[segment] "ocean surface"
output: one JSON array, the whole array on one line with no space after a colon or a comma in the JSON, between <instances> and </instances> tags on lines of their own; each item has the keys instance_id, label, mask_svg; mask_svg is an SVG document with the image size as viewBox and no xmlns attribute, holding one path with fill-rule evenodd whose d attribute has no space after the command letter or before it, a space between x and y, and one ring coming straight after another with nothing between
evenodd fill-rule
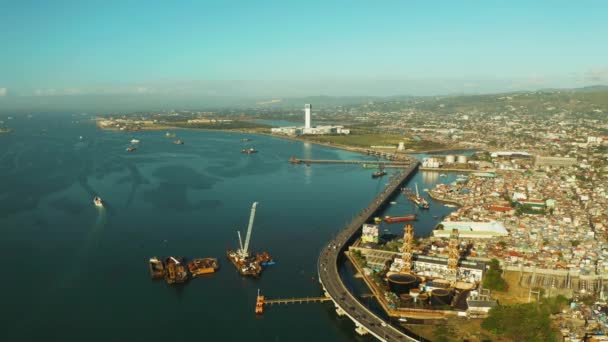
<instances>
[{"instance_id":1,"label":"ocean surface","mask_svg":"<svg viewBox=\"0 0 608 342\"><path fill-rule=\"evenodd\" d=\"M261 318L253 313L258 288L269 298L318 296L322 294L316 275L316 260L321 247L386 185L388 178L371 179L372 170L350 165L291 165L287 161L291 156L324 159L371 159L354 153L270 137L220 132L185 130L172 131L186 144L176 145L160 131L136 132L114 132L98 130L88 115L35 114L31 116L0 117L15 133L0 135L0 248L4 261L0 288L2 308L1 333L3 341L195 341L371 341L370 337L358 337L349 319L338 317L330 303L302 304L269 307ZM217 273L176 286L149 279L147 260L150 256L218 257L221 267ZM225 258L225 249L238 246L236 230L246 231L251 204L259 201L251 242L252 250L270 252L278 263L266 269L260 279L242 278ZM400 195L385 214L396 216L416 211L420 218L415 224L415 235L426 237L442 216L454 210L434 201L430 211L419 211ZM437 172L417 173L411 182L417 182L421 192L439 182L452 182L456 176L440 177ZM384 233L402 234L403 225L381 226ZM127 153L125 149L133 137L141 141L136 152ZM97 194L106 202L105 208L96 208L91 200ZM239 153L243 147L255 147L260 153L249 155ZM349 286L361 288L358 280L347 279Z\"/></svg>"}]
</instances>

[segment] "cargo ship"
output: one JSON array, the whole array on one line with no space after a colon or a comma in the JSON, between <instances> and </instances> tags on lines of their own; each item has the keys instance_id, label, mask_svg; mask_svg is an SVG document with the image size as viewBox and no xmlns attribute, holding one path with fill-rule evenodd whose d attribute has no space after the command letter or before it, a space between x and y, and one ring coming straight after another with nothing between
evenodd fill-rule
<instances>
[{"instance_id":1,"label":"cargo ship","mask_svg":"<svg viewBox=\"0 0 608 342\"><path fill-rule=\"evenodd\" d=\"M387 174L387 172L383 170L378 170L380 171L377 171L372 174L372 178L378 178L383 176Z\"/></svg>"},{"instance_id":2,"label":"cargo ship","mask_svg":"<svg viewBox=\"0 0 608 342\"><path fill-rule=\"evenodd\" d=\"M247 149L243 149L242 148L241 153L251 154L259 152L253 148L249 148Z\"/></svg>"},{"instance_id":3,"label":"cargo ship","mask_svg":"<svg viewBox=\"0 0 608 342\"><path fill-rule=\"evenodd\" d=\"M179 257L174 257L172 256L165 259L165 263L166 269L165 279L168 284L183 283L188 280L188 274L186 268L183 263L183 258Z\"/></svg>"},{"instance_id":4,"label":"cargo ship","mask_svg":"<svg viewBox=\"0 0 608 342\"><path fill-rule=\"evenodd\" d=\"M163 261L161 260L157 257L153 257L149 259L149 269L152 279L159 279L164 278L166 270Z\"/></svg>"},{"instance_id":5,"label":"cargo ship","mask_svg":"<svg viewBox=\"0 0 608 342\"><path fill-rule=\"evenodd\" d=\"M207 274L213 273L219 269L218 259L214 258L196 258L191 261L187 263L188 270L192 276L194 278L202 275Z\"/></svg>"},{"instance_id":6,"label":"cargo ship","mask_svg":"<svg viewBox=\"0 0 608 342\"><path fill-rule=\"evenodd\" d=\"M387 223L395 223L402 222L413 221L417 219L416 214L409 214L404 216L398 217L385 216L383 221Z\"/></svg>"}]
</instances>

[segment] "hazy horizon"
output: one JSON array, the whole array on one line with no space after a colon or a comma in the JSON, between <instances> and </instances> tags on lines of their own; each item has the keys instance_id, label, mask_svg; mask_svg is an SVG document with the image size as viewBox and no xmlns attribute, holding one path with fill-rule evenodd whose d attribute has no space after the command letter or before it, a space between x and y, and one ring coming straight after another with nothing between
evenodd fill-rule
<instances>
[{"instance_id":1,"label":"hazy horizon","mask_svg":"<svg viewBox=\"0 0 608 342\"><path fill-rule=\"evenodd\" d=\"M599 43L608 35L604 14L608 12L608 3L597 1L512 1L456 3L449 1L410 2L394 1L345 3L321 1L293 2L276 1L250 2L246 1L164 2L160 1L128 2L113 0L101 3L85 1L32 2L27 1L4 1L0 6L0 42L4 49L0 57L0 110L35 110L46 105L93 110L99 106L95 99L149 107L160 99L187 107L197 105L200 98L247 97L278 98L316 96L414 96L460 94L482 94L557 88L577 88L608 83L608 45Z\"/></svg>"}]
</instances>

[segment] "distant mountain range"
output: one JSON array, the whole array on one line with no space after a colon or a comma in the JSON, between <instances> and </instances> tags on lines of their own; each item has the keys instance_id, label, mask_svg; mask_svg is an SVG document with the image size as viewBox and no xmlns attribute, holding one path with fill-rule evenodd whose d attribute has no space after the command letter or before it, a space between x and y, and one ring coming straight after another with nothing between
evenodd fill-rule
<instances>
[{"instance_id":1,"label":"distant mountain range","mask_svg":"<svg viewBox=\"0 0 608 342\"><path fill-rule=\"evenodd\" d=\"M463 110L476 102L483 103L494 100L500 97L518 94L554 94L553 99L572 94L598 94L588 96L586 101L590 101L599 105L608 105L608 85L595 85L581 88L565 89L547 89L532 91L522 91L494 94L474 94L431 96L389 96L385 97L377 96L327 96L323 95L302 97L260 97L228 96L167 96L150 94L134 95L94 95L50 96L6 96L0 97L0 113L37 112L60 112L119 113L168 110L217 110L231 108L242 110L249 108L260 109L266 108L273 109L294 109L302 107L306 103L312 104L314 108L345 106L354 106L378 103L421 102L431 105L436 99L445 102L448 98L450 103L469 104L465 106L457 106Z\"/></svg>"}]
</instances>

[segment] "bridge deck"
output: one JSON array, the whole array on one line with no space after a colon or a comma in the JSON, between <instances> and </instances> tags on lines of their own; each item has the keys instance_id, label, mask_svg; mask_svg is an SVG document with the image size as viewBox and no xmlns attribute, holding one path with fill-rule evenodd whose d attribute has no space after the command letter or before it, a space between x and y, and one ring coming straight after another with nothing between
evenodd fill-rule
<instances>
[{"instance_id":1,"label":"bridge deck","mask_svg":"<svg viewBox=\"0 0 608 342\"><path fill-rule=\"evenodd\" d=\"M347 225L338 234L322 251L318 259L319 279L327 295L331 297L337 308L349 316L358 327L363 327L381 341L408 340L417 341L424 340L410 332L399 330L387 323L357 300L343 282L340 276L338 264L342 254L361 228L363 224L371 220L395 193L400 190L403 183L419 167L419 162L413 160L409 165L405 165L391 180L386 188L364 209Z\"/></svg>"},{"instance_id":2,"label":"bridge deck","mask_svg":"<svg viewBox=\"0 0 608 342\"><path fill-rule=\"evenodd\" d=\"M408 166L412 163L408 161L391 160L387 161L381 161L369 160L365 161L359 160L331 160L309 159L301 159L293 158L289 160L292 163L308 163L343 164L371 164L400 166L404 167Z\"/></svg>"},{"instance_id":3,"label":"bridge deck","mask_svg":"<svg viewBox=\"0 0 608 342\"><path fill-rule=\"evenodd\" d=\"M301 303L307 303L320 302L331 301L331 298L327 297L306 297L302 298L298 298L276 299L266 299L262 302L265 304L270 304L268 305L276 304L280 304Z\"/></svg>"}]
</instances>

